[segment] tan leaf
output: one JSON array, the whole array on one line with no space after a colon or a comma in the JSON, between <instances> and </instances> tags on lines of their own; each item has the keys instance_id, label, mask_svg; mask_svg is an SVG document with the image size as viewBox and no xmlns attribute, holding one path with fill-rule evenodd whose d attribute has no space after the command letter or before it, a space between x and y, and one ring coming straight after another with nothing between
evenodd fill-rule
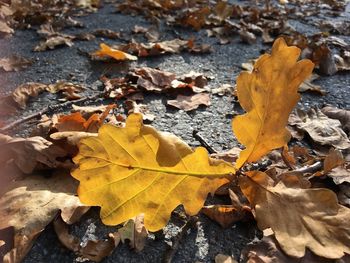
<instances>
[{"instance_id":1,"label":"tan leaf","mask_svg":"<svg viewBox=\"0 0 350 263\"><path fill-rule=\"evenodd\" d=\"M15 55L5 58L1 58L0 61L0 68L2 68L6 71L18 71L23 69L27 67L32 64L32 61L22 57Z\"/></svg>"},{"instance_id":2,"label":"tan leaf","mask_svg":"<svg viewBox=\"0 0 350 263\"><path fill-rule=\"evenodd\" d=\"M305 92L312 92L316 93L320 95L326 95L326 91L322 89L322 87L318 85L312 84L313 81L319 78L319 76L315 74L312 74L309 78L304 81L303 82L299 87L298 91L302 93Z\"/></svg>"},{"instance_id":3,"label":"tan leaf","mask_svg":"<svg viewBox=\"0 0 350 263\"><path fill-rule=\"evenodd\" d=\"M346 133L350 134L350 111L348 110L338 109L334 107L328 106L321 109L322 113L323 113L328 117L332 119L336 119L340 121L345 132L348 132Z\"/></svg>"},{"instance_id":4,"label":"tan leaf","mask_svg":"<svg viewBox=\"0 0 350 263\"><path fill-rule=\"evenodd\" d=\"M191 95L187 96L183 95L178 95L175 100L169 100L168 99L167 104L183 110L186 111L190 111L196 109L201 105L209 106L210 104L210 95L206 93L200 93L198 94Z\"/></svg>"},{"instance_id":5,"label":"tan leaf","mask_svg":"<svg viewBox=\"0 0 350 263\"><path fill-rule=\"evenodd\" d=\"M34 51L40 52L38 51L44 51L50 49L50 50L54 49L59 46L63 46L65 45L69 47L73 46L72 37L64 36L51 36L53 37L49 37L45 42L42 42L34 48Z\"/></svg>"},{"instance_id":6,"label":"tan leaf","mask_svg":"<svg viewBox=\"0 0 350 263\"><path fill-rule=\"evenodd\" d=\"M219 224L224 228L228 228L228 227L232 226L232 224L242 220L247 217L247 211L243 210L239 210L233 206L231 205L211 205L209 206L204 206L201 210L201 212Z\"/></svg>"},{"instance_id":7,"label":"tan leaf","mask_svg":"<svg viewBox=\"0 0 350 263\"><path fill-rule=\"evenodd\" d=\"M134 101L129 99L125 101L126 109L128 112L128 114L135 113L141 113L143 117L143 120L146 121L152 122L156 117L155 115L150 113L148 108L147 105L143 104L138 104Z\"/></svg>"},{"instance_id":8,"label":"tan leaf","mask_svg":"<svg viewBox=\"0 0 350 263\"><path fill-rule=\"evenodd\" d=\"M29 174L36 168L38 164L44 165L51 168L57 168L62 166L62 162L58 161L57 158L66 156L66 152L59 147L39 136L26 138L14 138L7 136L7 140L0 143L0 162L3 166L8 160L13 160L17 167L23 172Z\"/></svg>"},{"instance_id":9,"label":"tan leaf","mask_svg":"<svg viewBox=\"0 0 350 263\"><path fill-rule=\"evenodd\" d=\"M230 256L221 254L217 254L215 257L215 263L238 263L235 259Z\"/></svg>"},{"instance_id":10,"label":"tan leaf","mask_svg":"<svg viewBox=\"0 0 350 263\"><path fill-rule=\"evenodd\" d=\"M33 244L35 239L38 235L54 218L61 209L66 222L72 222L71 217L79 218L74 214L78 208L83 206L76 195L76 189L77 185L75 180L69 175L62 173L58 173L48 178L44 178L38 175L33 175L22 178L10 183L5 192L0 198L0 230L9 227L14 227L14 246L4 257L4 262L21 262ZM86 209L80 210L80 213L87 212L88 206Z\"/></svg>"},{"instance_id":11,"label":"tan leaf","mask_svg":"<svg viewBox=\"0 0 350 263\"><path fill-rule=\"evenodd\" d=\"M104 240L88 240L86 244L83 247L81 240L75 236L69 234L68 230L68 225L59 217L54 220L54 228L59 240L65 247L74 252L78 255L95 262L99 262L103 259L111 254L113 250L117 247L120 241L120 237L119 233L113 233L109 234L108 239Z\"/></svg>"},{"instance_id":12,"label":"tan leaf","mask_svg":"<svg viewBox=\"0 0 350 263\"><path fill-rule=\"evenodd\" d=\"M30 83L23 84L17 87L12 94L12 97L17 104L23 109L26 107L26 104L30 96L31 97L35 97L42 92L46 90L47 84L28 82Z\"/></svg>"},{"instance_id":13,"label":"tan leaf","mask_svg":"<svg viewBox=\"0 0 350 263\"><path fill-rule=\"evenodd\" d=\"M0 32L6 34L13 34L14 32L14 31L11 27L10 28L6 22L0 20Z\"/></svg>"},{"instance_id":14,"label":"tan leaf","mask_svg":"<svg viewBox=\"0 0 350 263\"><path fill-rule=\"evenodd\" d=\"M141 214L127 221L122 228L118 229L118 232L122 241L123 241L124 243L127 238L130 242L129 244L131 248L135 249L136 253L142 251L145 245L145 242L148 235L148 232L144 225L144 216L145 215Z\"/></svg>"},{"instance_id":15,"label":"tan leaf","mask_svg":"<svg viewBox=\"0 0 350 263\"><path fill-rule=\"evenodd\" d=\"M326 157L324 161L324 172L325 174L331 171L332 169L337 167L340 166L345 163L345 161L342 154L339 150L331 149L329 153Z\"/></svg>"},{"instance_id":16,"label":"tan leaf","mask_svg":"<svg viewBox=\"0 0 350 263\"><path fill-rule=\"evenodd\" d=\"M288 187L281 180L275 187L273 181L263 172L255 171L253 172L248 172L246 177L241 177L239 183L243 192L250 202L255 211L258 226L261 230L272 228L278 242L285 253L291 256L300 258L304 256L306 248L308 248L317 255L324 257L333 259L340 258L346 253L350 253L350 221L348 220L350 216L350 209L343 206L339 205L335 193L327 189L303 189L296 186Z\"/></svg>"},{"instance_id":17,"label":"tan leaf","mask_svg":"<svg viewBox=\"0 0 350 263\"><path fill-rule=\"evenodd\" d=\"M297 258L289 256L283 252L273 235L268 236L264 236L261 240L250 243L242 250L241 255L241 261L248 263L333 263L336 261L317 256L308 250L307 250L305 255L301 258ZM349 256L344 256L344 259L349 258Z\"/></svg>"},{"instance_id":18,"label":"tan leaf","mask_svg":"<svg viewBox=\"0 0 350 263\"><path fill-rule=\"evenodd\" d=\"M148 91L158 91L160 92L167 88L170 88L171 84L172 81L176 78L175 74L147 67L144 67L140 68L136 68L132 73L138 77L137 84L139 86L147 90Z\"/></svg>"},{"instance_id":19,"label":"tan leaf","mask_svg":"<svg viewBox=\"0 0 350 263\"><path fill-rule=\"evenodd\" d=\"M333 119L329 118L318 109L310 109L309 111L305 112L298 110L294 120L290 120L290 124L297 127L298 129L306 132L309 134L313 141L321 145L328 146L332 146L338 149L347 149L350 147L350 143L349 139L343 130L342 130L340 121Z\"/></svg>"}]
</instances>

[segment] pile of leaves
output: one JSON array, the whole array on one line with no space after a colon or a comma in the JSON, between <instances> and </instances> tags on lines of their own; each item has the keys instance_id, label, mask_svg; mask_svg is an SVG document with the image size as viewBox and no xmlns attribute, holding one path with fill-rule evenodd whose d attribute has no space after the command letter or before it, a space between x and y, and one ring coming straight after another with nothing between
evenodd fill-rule
<instances>
[{"instance_id":1,"label":"pile of leaves","mask_svg":"<svg viewBox=\"0 0 350 263\"><path fill-rule=\"evenodd\" d=\"M160 230L167 224L174 209L182 205L189 220L201 211L224 227L232 226L236 221L255 219L259 227L264 233L264 238L248 246L242 253L242 259L254 262L283 259L289 263L300 260L321 262L328 259L348 260L350 252L349 200L350 156L349 126L350 112L329 107L307 111L292 111L299 99L298 86L313 73L314 64L308 59L298 61L301 51L298 47L288 47L283 38L279 38L274 43L271 54L262 55L255 63L251 72L243 71L237 79L236 95L245 113L232 119L232 128L237 139L245 148L209 155L204 146L193 149L173 134L159 131L143 123L143 117L136 109L131 96L137 97L138 90L157 92L174 89L188 89L196 95L206 93L205 85L208 79L196 74L178 77L172 73L150 68L135 68L123 78L112 79L104 78L106 97L125 96L129 98L131 111L125 121L116 104L87 107L73 105L73 113L43 116L29 138L16 138L6 135L0 135L0 154L2 186L0 196L0 230L7 235L0 242L1 249L5 249L4 262L18 262L22 260L46 225L53 221L55 230L62 244L82 257L98 261L109 255L121 241L130 240L131 247L138 251L142 250L148 233ZM102 222L107 225L119 225L118 229L103 240L91 240L83 244L79 239L68 232L68 225L75 223L89 210L90 206L100 206ZM209 193L229 196L232 203L203 206ZM308 136L314 145L312 149L295 144L286 146L292 137L299 141ZM39 91L51 91L52 86L41 83ZM11 99L20 98L17 94L29 95L20 88Z\"/></svg>"}]
</instances>

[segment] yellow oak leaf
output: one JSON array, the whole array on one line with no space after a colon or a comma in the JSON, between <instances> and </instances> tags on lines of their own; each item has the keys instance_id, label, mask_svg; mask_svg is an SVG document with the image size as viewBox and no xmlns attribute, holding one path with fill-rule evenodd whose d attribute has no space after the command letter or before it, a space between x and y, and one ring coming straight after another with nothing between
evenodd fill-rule
<instances>
[{"instance_id":1,"label":"yellow oak leaf","mask_svg":"<svg viewBox=\"0 0 350 263\"><path fill-rule=\"evenodd\" d=\"M236 171L229 163L209 158L207 151L200 146L194 151L186 144L177 137L169 133L159 132L150 126L142 125L142 114L131 114L127 119L125 128L116 127L107 124L100 128L98 137L84 139L80 141L79 154L74 158L74 162L80 166L72 172L72 176L80 181L78 192L80 200L86 204L101 206L101 217L103 222L108 225L116 225L142 213L145 213L144 222L146 228L151 231L156 231L164 227L170 217L171 212L182 203L187 213L193 215L199 212L209 192L213 194L218 187L228 182L228 177Z\"/></svg>"},{"instance_id":2,"label":"yellow oak leaf","mask_svg":"<svg viewBox=\"0 0 350 263\"><path fill-rule=\"evenodd\" d=\"M299 258L304 256L307 247L314 253L319 256L332 259L341 258L345 253L350 254L350 209L339 204L335 193L331 190L319 188L306 188L297 180L281 181L276 185L267 174L259 171L248 172L246 176L239 179L240 186L244 194L248 199L255 211L255 216L261 231L271 227L283 251L288 255Z\"/></svg>"},{"instance_id":3,"label":"yellow oak leaf","mask_svg":"<svg viewBox=\"0 0 350 263\"><path fill-rule=\"evenodd\" d=\"M281 147L287 143L290 138L290 134L286 127L290 113L300 97L298 93L298 87L312 72L314 65L310 60L303 60L296 62L300 54L300 49L296 47L288 47L283 38L279 38L275 42L273 46L271 55L265 54L260 57L255 64L252 73L246 72L242 72L237 79L237 93L239 101L242 107L247 113L236 117L232 122L232 128L239 142L243 144L246 148L241 153L239 158L236 163L236 168L240 168L245 162L254 162L273 149Z\"/></svg>"},{"instance_id":4,"label":"yellow oak leaf","mask_svg":"<svg viewBox=\"0 0 350 263\"><path fill-rule=\"evenodd\" d=\"M137 57L124 52L110 47L107 45L103 43L101 43L100 46L100 50L97 51L92 54L96 56L103 57L108 56L120 61L121 60L137 60Z\"/></svg>"}]
</instances>

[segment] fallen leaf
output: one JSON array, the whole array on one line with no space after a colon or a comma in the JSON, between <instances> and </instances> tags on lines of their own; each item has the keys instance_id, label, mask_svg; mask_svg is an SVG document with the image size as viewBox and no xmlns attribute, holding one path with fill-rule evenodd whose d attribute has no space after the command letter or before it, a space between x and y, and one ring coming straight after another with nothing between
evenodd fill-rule
<instances>
[{"instance_id":1,"label":"fallen leaf","mask_svg":"<svg viewBox=\"0 0 350 263\"><path fill-rule=\"evenodd\" d=\"M346 182L350 183L350 163L348 162L347 162L342 165L334 168L330 171L327 174L328 177L331 177L335 184L339 185L345 182Z\"/></svg>"},{"instance_id":2,"label":"fallen leaf","mask_svg":"<svg viewBox=\"0 0 350 263\"><path fill-rule=\"evenodd\" d=\"M190 215L196 214L201 208L208 193L213 192L221 185L227 182L227 176L235 172L230 164L209 158L206 150L200 146L193 152L190 147L175 136L170 134L157 132L154 128L142 124L142 116L138 114L131 114L126 121L126 128L121 128L105 125L100 128L98 137L80 140L79 153L73 160L80 167L72 172L73 177L81 181L78 191L80 200L84 203L101 206L101 217L103 222L108 225L116 225L142 213L146 214L144 218L146 230L156 231L162 228L169 220L171 211L180 204L184 205L186 212Z\"/></svg>"},{"instance_id":3,"label":"fallen leaf","mask_svg":"<svg viewBox=\"0 0 350 263\"><path fill-rule=\"evenodd\" d=\"M167 88L170 88L171 84L172 81L175 80L176 76L175 74L148 67L143 67L141 68L137 68L133 70L132 74L138 77L137 82L137 86L141 87L148 91L156 91L160 92Z\"/></svg>"},{"instance_id":4,"label":"fallen leaf","mask_svg":"<svg viewBox=\"0 0 350 263\"><path fill-rule=\"evenodd\" d=\"M228 95L234 95L235 89L235 87L229 84L224 84L220 86L221 87L215 88L210 90L211 93L217 95L221 96Z\"/></svg>"},{"instance_id":5,"label":"fallen leaf","mask_svg":"<svg viewBox=\"0 0 350 263\"><path fill-rule=\"evenodd\" d=\"M99 114L95 113L91 115L88 119L85 119L80 112L75 112L68 115L63 115L59 117L57 123L55 127L59 132L70 131L76 131L93 132L97 132L104 122L104 121L111 110L117 106L114 104L109 104L105 109L103 113Z\"/></svg>"},{"instance_id":6,"label":"fallen leaf","mask_svg":"<svg viewBox=\"0 0 350 263\"><path fill-rule=\"evenodd\" d=\"M326 116L330 118L339 120L340 121L345 132L348 132L346 133L350 134L350 111L348 110L338 109L334 107L328 106L321 109L322 113L326 115Z\"/></svg>"},{"instance_id":7,"label":"fallen leaf","mask_svg":"<svg viewBox=\"0 0 350 263\"><path fill-rule=\"evenodd\" d=\"M153 114L149 113L149 109L148 109L147 105L142 104L138 104L134 101L129 99L125 101L126 109L128 112L128 114L137 113L141 113L144 121L148 121L152 122L157 117Z\"/></svg>"},{"instance_id":8,"label":"fallen leaf","mask_svg":"<svg viewBox=\"0 0 350 263\"><path fill-rule=\"evenodd\" d=\"M97 29L92 32L93 35L97 37L102 37L112 39L117 39L121 38L121 34L118 32L113 31L108 29Z\"/></svg>"},{"instance_id":9,"label":"fallen leaf","mask_svg":"<svg viewBox=\"0 0 350 263\"><path fill-rule=\"evenodd\" d=\"M69 233L68 225L58 216L54 221L53 225L56 233L60 241L65 247L74 252L78 255L95 262L99 262L103 259L111 254L113 250L117 247L120 241L120 237L119 233L110 233L106 240L88 240L87 244L83 246L81 241L77 237L70 234Z\"/></svg>"},{"instance_id":10,"label":"fallen leaf","mask_svg":"<svg viewBox=\"0 0 350 263\"><path fill-rule=\"evenodd\" d=\"M0 214L1 218L0 225L0 229L4 229L10 227L14 227L14 244L10 251L4 257L4 262L21 262L24 258L26 254L30 249L39 233L52 221L60 210L62 211L62 217L65 222L74 223L71 219L75 219L79 218L76 212L80 215L86 212L89 208L81 204L75 192L77 187L74 179L68 175L63 173L58 173L48 178L44 178L38 175L27 176L10 183L5 192L0 198Z\"/></svg>"},{"instance_id":11,"label":"fallen leaf","mask_svg":"<svg viewBox=\"0 0 350 263\"><path fill-rule=\"evenodd\" d=\"M51 36L53 37L49 37L46 41L42 42L34 48L34 51L38 51L37 52L41 51L45 51L49 49L51 50L54 49L59 46L63 46L65 45L69 47L73 46L72 37L64 36Z\"/></svg>"},{"instance_id":12,"label":"fallen leaf","mask_svg":"<svg viewBox=\"0 0 350 263\"><path fill-rule=\"evenodd\" d=\"M52 168L58 168L64 164L56 158L61 157L67 156L64 150L43 138L38 136L34 137L24 138L13 138L9 136L6 136L5 139L0 142L0 163L4 166L7 161L13 160L16 165L23 173L29 174L40 164ZM4 135L0 134L1 138L4 138Z\"/></svg>"},{"instance_id":13,"label":"fallen leaf","mask_svg":"<svg viewBox=\"0 0 350 263\"><path fill-rule=\"evenodd\" d=\"M313 108L306 112L301 110L297 110L297 115L294 116L294 118L289 120L289 124L296 127L299 130L307 132L311 139L318 144L325 146L332 146L338 149L348 149L350 146L350 142L347 136L343 130L342 130L340 121L333 119L328 118L326 115L321 112L321 110Z\"/></svg>"},{"instance_id":14,"label":"fallen leaf","mask_svg":"<svg viewBox=\"0 0 350 263\"><path fill-rule=\"evenodd\" d=\"M244 194L248 199L250 203L255 210L255 214L258 226L261 230L272 228L278 242L285 253L293 257L299 258L305 256L305 249L308 248L314 253L319 256L333 259L340 258L346 253L350 253L349 241L350 243L350 222L348 219L350 215L350 209L343 206L339 205L335 193L330 190L321 188L303 189L295 185L287 187L282 180L275 186L273 181L264 173L259 171L248 172L246 177L240 178L239 184Z\"/></svg>"},{"instance_id":15,"label":"fallen leaf","mask_svg":"<svg viewBox=\"0 0 350 263\"><path fill-rule=\"evenodd\" d=\"M239 31L239 36L240 34L241 40L245 43L250 44L250 45L255 43L256 41L256 37L253 33L248 31L244 29L243 29Z\"/></svg>"},{"instance_id":16,"label":"fallen leaf","mask_svg":"<svg viewBox=\"0 0 350 263\"><path fill-rule=\"evenodd\" d=\"M28 101L30 97L36 97L41 93L45 91L52 93L62 92L66 100L73 100L81 98L77 93L78 93L84 90L83 86L62 81L58 81L57 83L53 84L47 84L31 82L23 84L19 86L13 91L12 96L13 100L18 104L20 108L25 109Z\"/></svg>"},{"instance_id":17,"label":"fallen leaf","mask_svg":"<svg viewBox=\"0 0 350 263\"><path fill-rule=\"evenodd\" d=\"M214 221L221 225L221 227L226 228L230 227L234 223L235 223L244 219L247 215L245 210L239 210L231 205L211 205L207 206L204 206L200 211Z\"/></svg>"},{"instance_id":18,"label":"fallen leaf","mask_svg":"<svg viewBox=\"0 0 350 263\"><path fill-rule=\"evenodd\" d=\"M126 222L122 228L118 229L118 232L123 243L126 239L130 241L129 244L131 248L138 252L142 251L145 245L145 242L148 235L148 232L144 225L144 216L145 215L141 214L137 216L130 219Z\"/></svg>"},{"instance_id":19,"label":"fallen leaf","mask_svg":"<svg viewBox=\"0 0 350 263\"><path fill-rule=\"evenodd\" d=\"M1 21L0 19L0 32L4 34L8 34L9 35L14 33L14 31L5 21Z\"/></svg>"},{"instance_id":20,"label":"fallen leaf","mask_svg":"<svg viewBox=\"0 0 350 263\"><path fill-rule=\"evenodd\" d=\"M181 94L177 96L175 100L169 100L168 99L167 104L183 110L186 111L190 111L196 109L201 105L209 106L210 104L210 95L207 93L198 93L200 94L188 95L190 96L181 95Z\"/></svg>"},{"instance_id":21,"label":"fallen leaf","mask_svg":"<svg viewBox=\"0 0 350 263\"><path fill-rule=\"evenodd\" d=\"M350 184L348 183L343 183L345 184L340 184L339 187L340 190L339 191L337 194L338 199L340 204L344 205L345 206L350 207Z\"/></svg>"},{"instance_id":22,"label":"fallen leaf","mask_svg":"<svg viewBox=\"0 0 350 263\"><path fill-rule=\"evenodd\" d=\"M313 81L319 78L319 76L315 74L312 74L310 77L303 82L302 83L299 87L298 91L302 93L305 92L313 92L323 96L326 95L326 91L322 89L322 87L318 85L312 84Z\"/></svg>"},{"instance_id":23,"label":"fallen leaf","mask_svg":"<svg viewBox=\"0 0 350 263\"><path fill-rule=\"evenodd\" d=\"M72 112L78 112L85 118L89 118L92 114L97 113L101 113L105 111L107 109L108 105L92 106L80 106L73 104L72 107L73 108Z\"/></svg>"},{"instance_id":24,"label":"fallen leaf","mask_svg":"<svg viewBox=\"0 0 350 263\"><path fill-rule=\"evenodd\" d=\"M330 263L334 262L334 260L323 258L325 257L320 257L312 253L307 249L305 255L301 258L297 258L291 257L284 253L281 249L278 243L273 235L265 236L260 240L250 243L242 250L241 255L241 261L249 263L291 263Z\"/></svg>"},{"instance_id":25,"label":"fallen leaf","mask_svg":"<svg viewBox=\"0 0 350 263\"><path fill-rule=\"evenodd\" d=\"M324 172L325 174L331 171L332 169L337 167L345 163L345 161L342 154L339 150L331 149L329 153L325 158L324 163Z\"/></svg>"},{"instance_id":26,"label":"fallen leaf","mask_svg":"<svg viewBox=\"0 0 350 263\"><path fill-rule=\"evenodd\" d=\"M215 263L238 263L235 259L230 256L221 254L217 254L215 257Z\"/></svg>"},{"instance_id":27,"label":"fallen leaf","mask_svg":"<svg viewBox=\"0 0 350 263\"><path fill-rule=\"evenodd\" d=\"M125 60L129 60L133 61L137 60L137 57L124 52L110 47L107 45L103 43L101 43L100 46L100 50L97 51L93 53L93 56L102 57L111 57L118 61Z\"/></svg>"},{"instance_id":28,"label":"fallen leaf","mask_svg":"<svg viewBox=\"0 0 350 263\"><path fill-rule=\"evenodd\" d=\"M25 109L27 101L28 101L29 97L34 97L38 96L41 92L45 91L47 86L46 84L29 82L30 83L23 84L17 87L12 94L12 97L15 102L21 107L19 108Z\"/></svg>"},{"instance_id":29,"label":"fallen leaf","mask_svg":"<svg viewBox=\"0 0 350 263\"><path fill-rule=\"evenodd\" d=\"M55 93L62 92L62 95L66 98L63 100L76 100L81 98L81 96L77 93L79 93L86 89L83 86L64 81L59 81L54 84L48 84L45 90L51 93Z\"/></svg>"},{"instance_id":30,"label":"fallen leaf","mask_svg":"<svg viewBox=\"0 0 350 263\"><path fill-rule=\"evenodd\" d=\"M5 58L1 58L0 61L0 68L2 68L6 71L18 71L24 69L33 63L32 62L32 61L22 57L15 55Z\"/></svg>"},{"instance_id":31,"label":"fallen leaf","mask_svg":"<svg viewBox=\"0 0 350 263\"><path fill-rule=\"evenodd\" d=\"M283 39L279 38L275 42L273 46L271 55L266 54L260 57L254 66L253 73L242 72L237 79L237 93L240 104L247 113L234 118L232 124L232 128L239 142L247 148L241 152L240 157L235 164L238 169L246 162L252 162L256 161L271 150L281 147L287 143L290 138L290 134L286 128L289 115L295 105L300 97L297 92L298 87L306 77L310 75L313 69L313 63L308 60L296 61L300 53L300 49L293 47L287 47Z\"/></svg>"}]
</instances>

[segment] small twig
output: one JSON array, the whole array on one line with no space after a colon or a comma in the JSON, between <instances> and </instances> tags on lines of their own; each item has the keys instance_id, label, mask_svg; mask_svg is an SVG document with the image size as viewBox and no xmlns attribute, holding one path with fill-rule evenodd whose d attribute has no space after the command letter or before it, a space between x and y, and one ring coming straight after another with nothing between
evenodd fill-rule
<instances>
[{"instance_id":1,"label":"small twig","mask_svg":"<svg viewBox=\"0 0 350 263\"><path fill-rule=\"evenodd\" d=\"M294 170L295 172L304 173L314 173L322 169L323 167L323 163L320 161L317 162L309 166L302 167L298 169Z\"/></svg>"},{"instance_id":2,"label":"small twig","mask_svg":"<svg viewBox=\"0 0 350 263\"><path fill-rule=\"evenodd\" d=\"M0 132L2 133L15 128L15 127L28 121L35 118L39 118L44 114L55 111L60 108L63 108L68 106L74 103L79 103L95 99L101 96L102 92L94 95L82 98L77 100L64 102L65 103L57 104L52 106L50 105L48 106L44 109L40 111L27 116L19 119L1 128L0 127Z\"/></svg>"},{"instance_id":3,"label":"small twig","mask_svg":"<svg viewBox=\"0 0 350 263\"><path fill-rule=\"evenodd\" d=\"M200 142L203 147L207 149L210 154L217 153L217 151L211 146L206 141L199 133L197 130L194 130L193 133L193 137Z\"/></svg>"},{"instance_id":4,"label":"small twig","mask_svg":"<svg viewBox=\"0 0 350 263\"><path fill-rule=\"evenodd\" d=\"M196 216L191 216L188 221L181 227L180 232L174 239L171 247L170 245L165 252L162 262L165 263L171 263L180 245L188 230L189 229L198 221L198 217Z\"/></svg>"}]
</instances>

